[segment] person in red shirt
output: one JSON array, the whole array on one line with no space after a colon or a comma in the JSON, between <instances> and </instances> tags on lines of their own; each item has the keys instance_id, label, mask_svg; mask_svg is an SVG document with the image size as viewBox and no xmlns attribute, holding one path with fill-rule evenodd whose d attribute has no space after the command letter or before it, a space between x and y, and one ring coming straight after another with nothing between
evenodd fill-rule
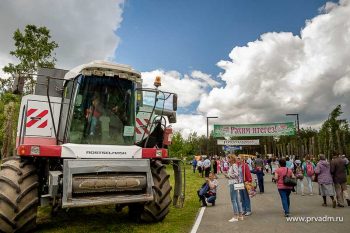
<instances>
[{"instance_id":1,"label":"person in red shirt","mask_svg":"<svg viewBox=\"0 0 350 233\"><path fill-rule=\"evenodd\" d=\"M292 186L286 186L283 181L283 178L286 176L290 177L295 178L293 173L292 170L287 168L286 165L286 160L284 159L280 159L279 162L280 167L275 171L275 178L278 190L281 198L283 209L284 209L285 217L289 217L290 211L289 213L290 205L290 195L293 188Z\"/></svg>"},{"instance_id":2,"label":"person in red shirt","mask_svg":"<svg viewBox=\"0 0 350 233\"><path fill-rule=\"evenodd\" d=\"M96 126L98 122L99 117L102 115L102 108L100 102L100 98L96 96L95 96L92 101L91 107L86 110L86 118L90 123L90 128L89 135L93 135L92 136L96 134Z\"/></svg>"},{"instance_id":3,"label":"person in red shirt","mask_svg":"<svg viewBox=\"0 0 350 233\"><path fill-rule=\"evenodd\" d=\"M252 178L250 170L248 164L241 160L244 160L238 156L236 161L238 168L238 170L242 177L244 177L244 182L252 182ZM249 195L247 190L246 188L242 190L238 190L240 191L241 200L242 204L243 214L246 216L250 216L252 213L251 208L251 204Z\"/></svg>"}]
</instances>

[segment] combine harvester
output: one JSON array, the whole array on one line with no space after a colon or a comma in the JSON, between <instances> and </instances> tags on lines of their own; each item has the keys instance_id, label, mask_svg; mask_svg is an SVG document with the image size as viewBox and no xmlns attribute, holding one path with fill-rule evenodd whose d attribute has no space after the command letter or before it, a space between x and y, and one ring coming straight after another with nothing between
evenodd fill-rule
<instances>
[{"instance_id":1,"label":"combine harvester","mask_svg":"<svg viewBox=\"0 0 350 233\"><path fill-rule=\"evenodd\" d=\"M169 212L169 208L172 202L170 194L172 188L169 181L169 176L165 168L165 164L173 164L175 183L173 202L174 206L182 206L184 199L184 188L180 160L168 157L167 146L171 144L172 129L168 123L176 123L177 95L159 90L160 78L156 77L155 88L142 88L141 74L129 66L97 61L77 67L69 72L63 70L51 69L40 69L34 95L27 95L22 98L18 127L16 149L18 156L6 159L1 166L0 177L0 232L31 232L35 227L38 206L51 205L53 214L62 208L68 208L115 204L117 211L128 206L130 216L139 221L150 222L162 221Z\"/></svg>"}]
</instances>

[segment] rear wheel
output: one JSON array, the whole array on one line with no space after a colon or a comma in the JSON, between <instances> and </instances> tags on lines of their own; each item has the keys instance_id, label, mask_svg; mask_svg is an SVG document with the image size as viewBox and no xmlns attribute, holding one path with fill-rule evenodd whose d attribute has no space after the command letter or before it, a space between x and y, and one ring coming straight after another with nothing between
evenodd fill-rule
<instances>
[{"instance_id":1,"label":"rear wheel","mask_svg":"<svg viewBox=\"0 0 350 233\"><path fill-rule=\"evenodd\" d=\"M38 186L39 186L37 173L35 168L30 161L22 161L17 157L9 159L1 165L0 178L0 232L32 232L36 225L36 221L38 202Z\"/></svg>"},{"instance_id":2,"label":"rear wheel","mask_svg":"<svg viewBox=\"0 0 350 233\"><path fill-rule=\"evenodd\" d=\"M170 184L169 179L170 175L166 173L165 165L158 161L154 161L151 166L151 170L154 184L153 189L154 200L146 203L144 207L140 217L141 221L148 222L157 222L162 221L169 212L170 205L172 201L170 194L172 188Z\"/></svg>"}]
</instances>

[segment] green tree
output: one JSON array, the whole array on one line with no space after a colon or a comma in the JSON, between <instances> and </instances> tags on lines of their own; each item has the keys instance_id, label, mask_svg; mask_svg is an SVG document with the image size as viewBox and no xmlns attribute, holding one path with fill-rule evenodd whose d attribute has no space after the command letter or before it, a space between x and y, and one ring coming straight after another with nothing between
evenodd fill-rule
<instances>
[{"instance_id":1,"label":"green tree","mask_svg":"<svg viewBox=\"0 0 350 233\"><path fill-rule=\"evenodd\" d=\"M338 105L329 115L328 119L324 122L319 133L320 141L323 146L323 152L329 156L330 156L331 151L336 151L340 153L344 153L348 152L349 144L348 146L349 140L349 126L348 122L344 119L339 119L342 113L341 106L342 105Z\"/></svg>"},{"instance_id":2,"label":"green tree","mask_svg":"<svg viewBox=\"0 0 350 233\"><path fill-rule=\"evenodd\" d=\"M183 152L184 140L180 132L176 132L173 136L172 139L172 143L169 147L169 155L172 157L182 158L183 156Z\"/></svg>"},{"instance_id":3,"label":"green tree","mask_svg":"<svg viewBox=\"0 0 350 233\"><path fill-rule=\"evenodd\" d=\"M11 79L9 78L4 78L0 77L0 94L7 92L9 92L11 90L12 84Z\"/></svg>"},{"instance_id":4,"label":"green tree","mask_svg":"<svg viewBox=\"0 0 350 233\"><path fill-rule=\"evenodd\" d=\"M187 140L185 140L185 147L184 145L186 155L190 161L193 157L193 156L199 154L199 139L196 132L194 132L190 134Z\"/></svg>"},{"instance_id":5,"label":"green tree","mask_svg":"<svg viewBox=\"0 0 350 233\"><path fill-rule=\"evenodd\" d=\"M45 27L38 27L34 25L27 25L25 28L23 34L18 28L14 33L13 38L15 42L16 49L9 53L14 56L19 60L19 64L15 65L10 63L2 69L4 72L9 73L13 75L18 75L20 80L23 79L25 83L25 88L27 91L34 92L34 83L35 81L32 74L35 74L40 67L53 68L57 59L52 55L54 49L58 47L58 45L55 41L51 41L51 37L49 29Z\"/></svg>"}]
</instances>

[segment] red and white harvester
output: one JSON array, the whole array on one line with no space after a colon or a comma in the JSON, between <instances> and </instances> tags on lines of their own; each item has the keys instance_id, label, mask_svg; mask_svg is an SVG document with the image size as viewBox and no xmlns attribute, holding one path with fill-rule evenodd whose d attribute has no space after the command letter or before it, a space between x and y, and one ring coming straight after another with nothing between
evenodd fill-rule
<instances>
[{"instance_id":1,"label":"red and white harvester","mask_svg":"<svg viewBox=\"0 0 350 233\"><path fill-rule=\"evenodd\" d=\"M55 69L40 69L37 75L37 82L34 94L22 97L18 126L16 148L17 156L5 159L1 165L0 178L0 232L31 232L35 227L38 206L51 205L53 214L60 209L104 205L115 205L118 211L128 205L130 215L139 221L150 222L162 221L169 212L169 205L182 206L184 199L183 177L179 159L168 157L167 146L171 143L172 129L168 123L176 123L177 94L162 91L157 88L161 85L159 76L154 83L155 88L142 88L141 74L129 66L100 61L94 62L76 67L70 71ZM166 164L171 164L174 170L175 182L173 202L170 193L172 188L169 181L169 176L165 168Z\"/></svg>"}]
</instances>

